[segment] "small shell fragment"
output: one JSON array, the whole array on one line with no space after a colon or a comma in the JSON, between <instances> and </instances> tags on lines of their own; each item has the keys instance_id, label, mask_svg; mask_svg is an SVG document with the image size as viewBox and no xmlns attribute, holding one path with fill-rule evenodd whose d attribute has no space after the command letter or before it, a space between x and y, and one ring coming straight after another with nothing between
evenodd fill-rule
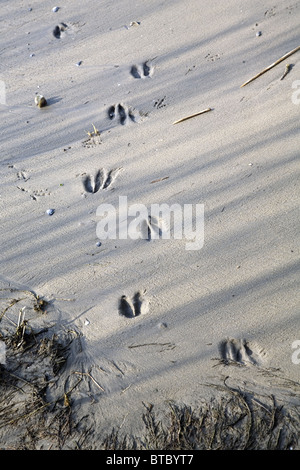
<instances>
[{"instance_id":1,"label":"small shell fragment","mask_svg":"<svg viewBox=\"0 0 300 470\"><path fill-rule=\"evenodd\" d=\"M54 214L55 210L53 209L49 209L46 211L47 215L52 216Z\"/></svg>"},{"instance_id":2,"label":"small shell fragment","mask_svg":"<svg viewBox=\"0 0 300 470\"><path fill-rule=\"evenodd\" d=\"M47 102L44 96L40 94L38 94L37 96L36 94L35 100L35 104L40 108L45 107L47 104Z\"/></svg>"}]
</instances>

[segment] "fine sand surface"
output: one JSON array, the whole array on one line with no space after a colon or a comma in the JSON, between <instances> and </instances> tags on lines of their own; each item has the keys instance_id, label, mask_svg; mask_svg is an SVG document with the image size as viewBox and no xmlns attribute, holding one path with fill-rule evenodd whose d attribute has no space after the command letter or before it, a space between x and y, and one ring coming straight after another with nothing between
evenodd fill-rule
<instances>
[{"instance_id":1,"label":"fine sand surface","mask_svg":"<svg viewBox=\"0 0 300 470\"><path fill-rule=\"evenodd\" d=\"M290 391L299 384L300 363L294 343L300 340L299 311L299 109L292 84L300 78L300 51L241 89L244 82L299 45L300 1L262 1L148 0L63 1L56 13L53 2L33 0L26 2L1 1L0 78L6 85L5 103L0 104L1 148L0 167L1 255L0 289L30 290L49 302L49 310L39 321L55 325L57 330L76 331L81 343L64 369L65 378L73 371L89 374L79 390L72 392L73 409L79 417L89 415L98 434L113 427L138 434L142 428L141 416L147 403L161 408L169 401L196 405L215 396L217 390L206 385L227 383L236 387L276 396L279 404L299 403L299 391ZM101 218L95 213L101 204L112 204L118 214L120 196L127 197L128 206L141 203L150 210L152 204L204 205L204 243L201 249L188 250L186 239L102 239L99 247L96 229ZM136 317L128 318L118 311L122 295L132 301L140 291ZM37 93L44 94L49 106L40 109L33 103ZM212 111L174 125L174 121L207 108ZM120 102L126 113L132 109L134 120L126 114L123 126L118 116ZM53 37L53 29L62 22L67 26L59 38ZM1 442L13 442L8 428L1 430ZM110 120L107 109L116 104L116 117ZM285 78L280 80L287 63L294 65ZM102 179L101 173L117 170L110 179ZM94 126L101 134L89 138ZM45 212L49 209L56 211L50 216ZM225 364L230 360L240 367ZM35 315L29 310L27 320Z\"/></svg>"}]
</instances>

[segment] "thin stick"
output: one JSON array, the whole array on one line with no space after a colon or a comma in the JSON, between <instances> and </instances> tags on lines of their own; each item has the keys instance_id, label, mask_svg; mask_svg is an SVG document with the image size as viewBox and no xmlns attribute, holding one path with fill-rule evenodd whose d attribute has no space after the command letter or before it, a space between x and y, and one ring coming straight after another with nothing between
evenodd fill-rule
<instances>
[{"instance_id":1,"label":"thin stick","mask_svg":"<svg viewBox=\"0 0 300 470\"><path fill-rule=\"evenodd\" d=\"M151 184L163 181L169 178L169 176L165 176L167 177L163 177L152 181L149 183Z\"/></svg>"},{"instance_id":2,"label":"thin stick","mask_svg":"<svg viewBox=\"0 0 300 470\"><path fill-rule=\"evenodd\" d=\"M17 328L18 328L24 323L25 317L25 307L23 307L19 312L18 322L17 324Z\"/></svg>"},{"instance_id":3,"label":"thin stick","mask_svg":"<svg viewBox=\"0 0 300 470\"><path fill-rule=\"evenodd\" d=\"M79 374L88 376L104 393L105 391L97 382L91 375L92 374L76 371L74 371L75 374Z\"/></svg>"},{"instance_id":4,"label":"thin stick","mask_svg":"<svg viewBox=\"0 0 300 470\"><path fill-rule=\"evenodd\" d=\"M174 344L169 342L167 343L158 343L154 342L152 343L148 343L132 345L131 345L127 347L131 349L134 348L149 346L167 346L172 347L173 350L175 347L175 345Z\"/></svg>"},{"instance_id":5,"label":"thin stick","mask_svg":"<svg viewBox=\"0 0 300 470\"><path fill-rule=\"evenodd\" d=\"M208 108L206 109L196 113L180 119L172 123L175 124L176 124L192 118L205 113L211 111L211 108Z\"/></svg>"},{"instance_id":6,"label":"thin stick","mask_svg":"<svg viewBox=\"0 0 300 470\"><path fill-rule=\"evenodd\" d=\"M74 299L69 299L59 298L55 298L55 300L61 301L65 301L72 302L76 300Z\"/></svg>"},{"instance_id":7,"label":"thin stick","mask_svg":"<svg viewBox=\"0 0 300 470\"><path fill-rule=\"evenodd\" d=\"M299 50L300 50L300 46L297 47L280 58L262 71L250 79L240 86L241 89L243 87L260 76L280 63L293 54Z\"/></svg>"}]
</instances>

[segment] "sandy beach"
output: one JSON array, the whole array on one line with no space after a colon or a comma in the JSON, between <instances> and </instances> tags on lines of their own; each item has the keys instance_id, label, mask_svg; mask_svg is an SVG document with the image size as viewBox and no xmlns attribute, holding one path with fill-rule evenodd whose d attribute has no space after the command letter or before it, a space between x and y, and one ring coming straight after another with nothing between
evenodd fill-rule
<instances>
[{"instance_id":1,"label":"sandy beach","mask_svg":"<svg viewBox=\"0 0 300 470\"><path fill-rule=\"evenodd\" d=\"M277 405L297 414L293 425L299 437L300 318L299 313L299 170L300 50L242 88L241 85L299 45L300 2L173 0L66 1L56 5L48 1L5 1L1 3L0 86L0 207L1 213L0 340L7 345L3 355L0 424L0 447L4 449L29 448L72 448L68 440L54 445L48 437L28 439L28 409L17 404L32 399L33 387L44 390L43 401L69 411L69 417L90 431L82 447L101 449L103 437L114 429L121 435L143 436L145 424L142 414L153 410L162 420L171 402L195 408L219 399L230 390L252 395L265 406L274 398ZM193 219L193 239L182 221L182 236L174 237L173 217L139 217L145 236L135 239L129 232L138 218L133 209L163 205L181 210L186 206L199 211L199 217ZM65 361L47 362L47 354L33 356L34 347L25 348L25 335L34 332L36 346L46 332L69 346ZM127 202L127 236L99 236L105 208L116 217L116 229L120 229L121 200ZM44 95L48 105L40 109L35 103L35 96ZM49 405L33 405L34 417L39 416L38 409L49 410ZM207 112L175 124L177 120L210 108ZM15 388L21 395L11 396L12 376ZM296 437L289 445L300 448ZM170 227L169 237L160 236Z\"/></svg>"}]
</instances>

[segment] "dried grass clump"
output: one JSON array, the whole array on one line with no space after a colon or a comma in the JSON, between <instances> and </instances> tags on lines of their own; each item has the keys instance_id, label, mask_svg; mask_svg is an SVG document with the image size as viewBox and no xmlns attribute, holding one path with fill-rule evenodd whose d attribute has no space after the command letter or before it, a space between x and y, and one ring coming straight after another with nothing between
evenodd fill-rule
<instances>
[{"instance_id":1,"label":"dried grass clump","mask_svg":"<svg viewBox=\"0 0 300 470\"><path fill-rule=\"evenodd\" d=\"M34 449L47 448L60 449L69 444L69 440L73 439L72 446L79 448L88 433L87 427L82 427L82 420L74 419L72 407L71 393L83 379L75 377L67 369L67 361L70 355L74 339L78 337L77 332L67 330L54 324L47 327L38 328L39 318L43 317L44 322L48 303L29 291L19 291L15 289L6 289L5 291L15 295L14 299L4 298L5 307L0 314L0 340L5 343L6 354L5 363L0 365L0 448L11 449ZM17 306L26 304L26 315L24 307L17 311Z\"/></svg>"},{"instance_id":2,"label":"dried grass clump","mask_svg":"<svg viewBox=\"0 0 300 470\"><path fill-rule=\"evenodd\" d=\"M206 404L199 409L194 409L190 406L173 403L169 403L169 411L164 421L158 419L152 407L148 408L143 417L145 432L143 438L120 436L115 429L102 445L105 450L186 450L194 451L199 450L286 450L299 448L300 423L299 416L299 410L295 409L289 412L276 404L274 397L270 397L267 404L257 397L234 390L228 388L229 396L226 392L222 398Z\"/></svg>"}]
</instances>

